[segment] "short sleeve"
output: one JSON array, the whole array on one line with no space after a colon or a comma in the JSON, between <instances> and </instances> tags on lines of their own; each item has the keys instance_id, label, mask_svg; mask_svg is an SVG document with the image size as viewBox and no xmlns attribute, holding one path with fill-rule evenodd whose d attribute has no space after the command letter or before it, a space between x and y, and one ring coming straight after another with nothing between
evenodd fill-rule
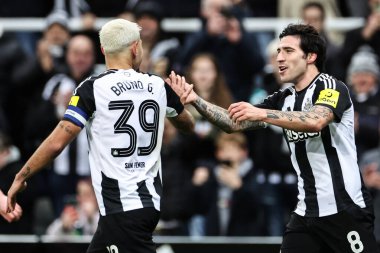
<instances>
[{"instance_id":1,"label":"short sleeve","mask_svg":"<svg viewBox=\"0 0 380 253\"><path fill-rule=\"evenodd\" d=\"M259 108L276 110L280 109L279 106L282 96L288 92L290 92L289 89L283 89L285 90L281 90L270 95L265 98L262 103L256 104L254 106Z\"/></svg>"},{"instance_id":2,"label":"short sleeve","mask_svg":"<svg viewBox=\"0 0 380 253\"><path fill-rule=\"evenodd\" d=\"M337 81L336 83L336 87L332 88L325 88L320 90L315 93L317 95L315 105L325 106L331 109L334 114L336 122L340 122L344 112L349 108L350 108L352 104L348 89L344 83Z\"/></svg>"},{"instance_id":3,"label":"short sleeve","mask_svg":"<svg viewBox=\"0 0 380 253\"><path fill-rule=\"evenodd\" d=\"M95 110L95 103L93 89L93 80L86 80L80 84L76 89L73 94L71 98L67 109L63 117L63 120L67 120L82 128L85 127L84 126Z\"/></svg>"},{"instance_id":4,"label":"short sleeve","mask_svg":"<svg viewBox=\"0 0 380 253\"><path fill-rule=\"evenodd\" d=\"M181 113L184 109L184 107L181 102L179 97L177 95L167 83L164 84L165 87L167 99L167 103L166 116L169 117L175 117Z\"/></svg>"}]
</instances>

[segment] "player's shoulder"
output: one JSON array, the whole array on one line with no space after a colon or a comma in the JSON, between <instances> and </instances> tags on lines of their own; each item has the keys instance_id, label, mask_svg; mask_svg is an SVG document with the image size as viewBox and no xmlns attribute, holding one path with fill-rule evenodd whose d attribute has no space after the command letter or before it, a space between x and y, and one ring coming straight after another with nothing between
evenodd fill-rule
<instances>
[{"instance_id":1,"label":"player's shoulder","mask_svg":"<svg viewBox=\"0 0 380 253\"><path fill-rule=\"evenodd\" d=\"M289 84L290 85L285 85L279 89L279 90L268 96L269 97L276 97L280 98L281 97L285 97L291 95L295 93L295 89L294 86Z\"/></svg>"},{"instance_id":2,"label":"player's shoulder","mask_svg":"<svg viewBox=\"0 0 380 253\"><path fill-rule=\"evenodd\" d=\"M92 86L96 80L102 79L102 78L107 76L109 75L117 72L117 70L110 69L98 74L96 74L89 76L81 82L78 86L79 87L84 85L88 86L88 85Z\"/></svg>"},{"instance_id":3,"label":"player's shoulder","mask_svg":"<svg viewBox=\"0 0 380 253\"><path fill-rule=\"evenodd\" d=\"M136 70L136 75L140 75L141 78L145 81L147 81L155 84L159 84L163 85L165 82L162 77L158 76L158 75L147 72L143 72L138 70L137 72Z\"/></svg>"},{"instance_id":4,"label":"player's shoulder","mask_svg":"<svg viewBox=\"0 0 380 253\"><path fill-rule=\"evenodd\" d=\"M348 87L346 85L343 81L339 80L333 76L326 73L320 73L317 79L317 83L318 82L321 89L329 89L341 91L348 91Z\"/></svg>"}]
</instances>

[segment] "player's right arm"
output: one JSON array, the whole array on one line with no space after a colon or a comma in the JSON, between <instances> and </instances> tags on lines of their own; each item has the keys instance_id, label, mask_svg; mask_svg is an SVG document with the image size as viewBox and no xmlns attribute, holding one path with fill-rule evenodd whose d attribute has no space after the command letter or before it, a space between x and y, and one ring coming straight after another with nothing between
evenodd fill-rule
<instances>
[{"instance_id":1,"label":"player's right arm","mask_svg":"<svg viewBox=\"0 0 380 253\"><path fill-rule=\"evenodd\" d=\"M247 121L235 122L231 119L227 110L223 108L208 102L198 96L193 90L193 86L187 83L184 77L177 75L172 71L169 77L166 81L180 98L183 104L192 104L200 114L213 124L217 126L225 132L229 133L246 130L251 130L258 129L266 127L266 123L259 121Z\"/></svg>"},{"instance_id":2,"label":"player's right arm","mask_svg":"<svg viewBox=\"0 0 380 253\"><path fill-rule=\"evenodd\" d=\"M16 175L14 180L8 192L8 200L7 213L14 211L16 202L16 197L18 193L25 189L27 179L50 163L55 157L59 155L64 148L78 135L81 130L81 128L68 121L62 120L53 131L43 142L33 154L26 163Z\"/></svg>"},{"instance_id":3,"label":"player's right arm","mask_svg":"<svg viewBox=\"0 0 380 253\"><path fill-rule=\"evenodd\" d=\"M223 108L206 101L198 96L194 99L196 100L190 103L197 109L200 114L213 124L217 126L224 131L228 133L236 132L246 130L252 130L264 128L266 127L266 123L259 121L247 121L235 122L230 118L227 110Z\"/></svg>"}]
</instances>

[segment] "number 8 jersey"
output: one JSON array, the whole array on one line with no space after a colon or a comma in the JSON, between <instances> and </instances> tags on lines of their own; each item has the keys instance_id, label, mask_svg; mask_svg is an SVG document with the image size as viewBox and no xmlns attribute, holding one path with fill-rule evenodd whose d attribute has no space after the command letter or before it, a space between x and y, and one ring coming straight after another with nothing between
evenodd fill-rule
<instances>
[{"instance_id":1,"label":"number 8 jersey","mask_svg":"<svg viewBox=\"0 0 380 253\"><path fill-rule=\"evenodd\" d=\"M111 69L99 75L90 77L81 83L74 92L63 118L81 127L86 126L89 145L89 157L92 180L101 215L105 215L147 207L153 207L160 211L160 196L162 191L161 176L161 161L160 156L165 116L174 117L181 113L184 109L178 97L160 77L137 72L131 69L127 70L115 70Z\"/></svg>"}]
</instances>

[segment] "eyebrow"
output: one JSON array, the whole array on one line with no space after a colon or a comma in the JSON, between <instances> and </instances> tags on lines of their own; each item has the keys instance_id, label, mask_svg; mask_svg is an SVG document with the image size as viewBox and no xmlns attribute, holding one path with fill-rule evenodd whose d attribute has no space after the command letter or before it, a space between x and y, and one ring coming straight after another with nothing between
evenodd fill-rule
<instances>
[{"instance_id":1,"label":"eyebrow","mask_svg":"<svg viewBox=\"0 0 380 253\"><path fill-rule=\"evenodd\" d=\"M282 50L280 49L286 50L290 50L288 49L293 50L294 50L296 49L290 46L285 46L283 47L278 47L277 50L278 51Z\"/></svg>"}]
</instances>

